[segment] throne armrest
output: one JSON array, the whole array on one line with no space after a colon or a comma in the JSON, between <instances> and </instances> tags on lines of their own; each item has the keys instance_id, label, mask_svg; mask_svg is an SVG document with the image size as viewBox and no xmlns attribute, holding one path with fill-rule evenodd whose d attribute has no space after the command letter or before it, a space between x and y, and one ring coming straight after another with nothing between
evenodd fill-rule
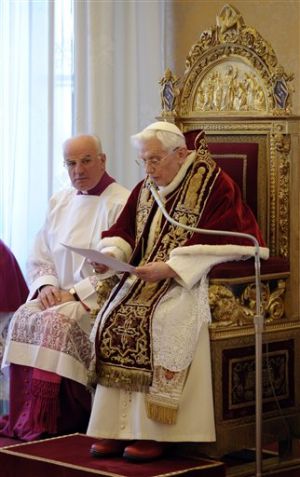
<instances>
[{"instance_id":1,"label":"throne armrest","mask_svg":"<svg viewBox=\"0 0 300 477\"><path fill-rule=\"evenodd\" d=\"M233 283L249 281L255 279L255 272L254 259L252 258L245 261L232 261L219 264L212 268L209 274L210 283L215 283L218 281L225 281ZM288 259L278 256L272 256L267 260L261 260L261 268L260 272L261 278L265 280L274 278L283 278L289 275L290 268Z\"/></svg>"},{"instance_id":2,"label":"throne armrest","mask_svg":"<svg viewBox=\"0 0 300 477\"><path fill-rule=\"evenodd\" d=\"M231 262L219 264L212 268L209 274L209 300L212 317L212 327L226 327L230 326L239 327L243 325L249 325L253 323L253 319L256 312L256 292L254 258L245 261ZM267 260L262 260L260 273L262 294L262 305L266 321L271 322L285 318L285 300L286 284L290 273L289 260L278 256L272 256Z\"/></svg>"}]
</instances>

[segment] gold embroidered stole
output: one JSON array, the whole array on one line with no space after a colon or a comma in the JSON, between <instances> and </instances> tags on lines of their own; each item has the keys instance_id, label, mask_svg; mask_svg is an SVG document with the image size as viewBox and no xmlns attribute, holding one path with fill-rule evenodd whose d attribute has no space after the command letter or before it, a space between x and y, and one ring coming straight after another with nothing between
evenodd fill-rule
<instances>
[{"instance_id":1,"label":"gold embroidered stole","mask_svg":"<svg viewBox=\"0 0 300 477\"><path fill-rule=\"evenodd\" d=\"M145 282L140 279L136 278L123 298L112 308L104 319L104 323L96 338L97 368L98 383L106 386L121 388L133 391L147 392L152 382L153 368L151 329L152 318L156 305L169 288L171 280L167 279L156 283ZM166 206L171 217L181 224L196 227L219 172L219 169L206 150L205 156L198 154L178 188L167 197ZM177 247L185 245L194 233L169 223L164 218L161 222L157 240L147 257L141 257L143 263L158 261L167 261L172 250ZM157 207L149 188L149 179L146 178L140 192L137 208L136 225L136 243L135 251L142 248L142 242L149 232L149 227Z\"/></svg>"}]
</instances>

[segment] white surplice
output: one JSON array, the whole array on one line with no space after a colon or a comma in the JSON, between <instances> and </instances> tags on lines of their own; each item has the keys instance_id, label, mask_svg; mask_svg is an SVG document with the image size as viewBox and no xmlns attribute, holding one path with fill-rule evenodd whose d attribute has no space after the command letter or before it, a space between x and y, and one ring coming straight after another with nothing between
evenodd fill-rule
<instances>
[{"instance_id":1,"label":"white surplice","mask_svg":"<svg viewBox=\"0 0 300 477\"><path fill-rule=\"evenodd\" d=\"M89 336L92 324L90 314L81 303L82 302L91 310L97 309L97 295L95 289L99 279L93 272L92 266L80 255L73 253L61 244L65 243L73 246L97 249L102 231L108 229L115 221L126 201L129 193L125 188L116 183L111 183L99 196L80 194L72 188L57 193L50 201L46 222L37 236L32 253L28 261L28 273L30 288L29 301L16 312L11 323L3 360L4 366L9 363L25 365L53 372L86 385L90 354L90 343ZM81 301L70 301L43 311L34 298L40 286L50 284L66 290L74 287Z\"/></svg>"}]
</instances>

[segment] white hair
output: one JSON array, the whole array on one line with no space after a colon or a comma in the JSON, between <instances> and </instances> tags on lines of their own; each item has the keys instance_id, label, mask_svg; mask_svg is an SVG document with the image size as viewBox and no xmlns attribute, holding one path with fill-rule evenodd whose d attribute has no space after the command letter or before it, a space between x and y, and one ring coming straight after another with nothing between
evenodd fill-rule
<instances>
[{"instance_id":1,"label":"white hair","mask_svg":"<svg viewBox=\"0 0 300 477\"><path fill-rule=\"evenodd\" d=\"M65 149L72 141L81 139L86 140L90 142L93 142L96 150L97 150L97 154L101 154L103 153L101 140L100 139L97 135L91 134L86 134L82 133L84 134L79 134L75 136L73 136L64 141L62 145L63 152L65 152Z\"/></svg>"}]
</instances>

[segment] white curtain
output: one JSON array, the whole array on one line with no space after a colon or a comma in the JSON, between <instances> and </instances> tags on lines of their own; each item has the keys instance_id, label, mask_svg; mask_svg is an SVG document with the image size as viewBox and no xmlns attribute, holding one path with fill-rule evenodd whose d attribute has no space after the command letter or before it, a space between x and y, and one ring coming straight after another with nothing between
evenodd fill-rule
<instances>
[{"instance_id":1,"label":"white curtain","mask_svg":"<svg viewBox=\"0 0 300 477\"><path fill-rule=\"evenodd\" d=\"M22 250L27 250L30 233L30 228L34 229L47 199L48 182L47 173L47 131L48 125L43 120L47 106L47 87L43 87L47 82L48 70L44 53L48 48L48 36L47 9L40 9L39 22L32 30L33 37L37 32L35 28L45 33L39 39L39 53L34 49L30 49L30 33L34 21L34 17L26 2L11 2L4 0L0 2L0 56L1 80L0 95L0 112L1 174L0 179L1 237L14 251L17 256L22 257ZM40 207L34 207L33 195L39 198ZM34 124L30 123L36 115L41 119ZM32 154L37 155L36 160L30 160ZM37 105L37 92L40 97ZM37 66L32 70L33 63Z\"/></svg>"},{"instance_id":2,"label":"white curtain","mask_svg":"<svg viewBox=\"0 0 300 477\"><path fill-rule=\"evenodd\" d=\"M148 123L153 121L160 110L159 89L158 82L164 70L163 57L164 1L139 1L23 0L0 0L0 142L1 146L0 167L0 236L15 254L23 270L34 236L43 223L49 198L67 180L62 166L61 143L73 133L88 132L97 134L101 139L108 158L108 172L127 187L132 188L142 176L134 161L135 154L130 145L129 137ZM73 32L73 20L75 16L75 27Z\"/></svg>"},{"instance_id":3,"label":"white curtain","mask_svg":"<svg viewBox=\"0 0 300 477\"><path fill-rule=\"evenodd\" d=\"M62 11L73 3L69 0L48 1L0 0L0 120L1 124L0 133L1 152L0 163L0 236L12 250L24 271L26 259L35 234L43 222L49 198L55 188L59 188L59 177L61 170L56 165L57 156L61 156L61 143L63 138L71 134L71 111L66 111L67 99L63 100L60 86L62 66L58 61L64 61L64 51L70 49L67 44L61 51L57 48L57 37L64 31L59 21L62 17ZM62 37L60 47L64 45Z\"/></svg>"},{"instance_id":4,"label":"white curtain","mask_svg":"<svg viewBox=\"0 0 300 477\"><path fill-rule=\"evenodd\" d=\"M134 161L135 153L130 144L130 136L154 120L160 111L159 80L164 70L163 57L164 1L121 1L93 1L75 2L75 131L80 132L90 132L100 136L107 158L108 171L125 186L132 188L142 177Z\"/></svg>"}]
</instances>

